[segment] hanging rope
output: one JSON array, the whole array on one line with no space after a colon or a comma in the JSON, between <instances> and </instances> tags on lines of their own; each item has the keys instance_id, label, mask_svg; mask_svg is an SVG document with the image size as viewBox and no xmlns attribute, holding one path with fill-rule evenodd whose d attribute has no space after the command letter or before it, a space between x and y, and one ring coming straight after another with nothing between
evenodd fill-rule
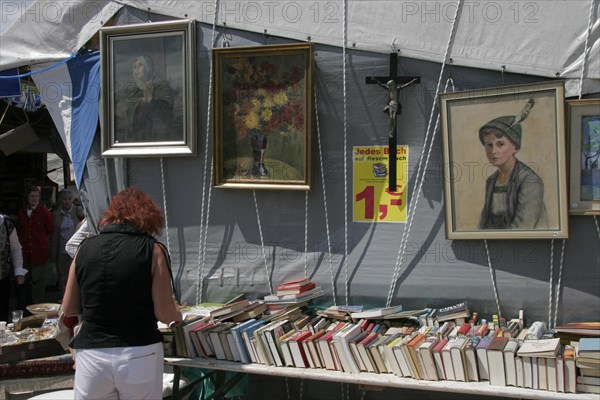
<instances>
[{"instance_id":1,"label":"hanging rope","mask_svg":"<svg viewBox=\"0 0 600 400\"><path fill-rule=\"evenodd\" d=\"M490 274L497 308L498 317L501 318L502 315L500 306L498 293L496 279L495 281L495 276L491 262L487 240L484 240L485 247Z\"/></svg>"},{"instance_id":2,"label":"hanging rope","mask_svg":"<svg viewBox=\"0 0 600 400\"><path fill-rule=\"evenodd\" d=\"M333 270L333 265L330 234L328 215L328 209L326 192L325 177L323 163L323 157L321 139L319 120L317 92L317 88L315 86L314 91L315 122L317 133L318 150L319 158L319 164L321 175L324 205L325 223L327 241L328 251L328 256L330 271L332 294L334 305L337 305L336 298L336 289Z\"/></svg>"},{"instance_id":3,"label":"hanging rope","mask_svg":"<svg viewBox=\"0 0 600 400\"><path fill-rule=\"evenodd\" d=\"M588 44L589 46L589 37L592 30L594 20L593 19L595 0L590 0L590 7L588 23L588 27L586 32L586 36L583 55L582 65L579 83L579 95L578 97L580 100L582 96L584 76L587 62L587 57L589 49Z\"/></svg>"},{"instance_id":4,"label":"hanging rope","mask_svg":"<svg viewBox=\"0 0 600 400\"><path fill-rule=\"evenodd\" d=\"M289 381L287 376L285 376L285 384L286 388L287 398L289 400L291 399L290 395L289 386Z\"/></svg>"},{"instance_id":5,"label":"hanging rope","mask_svg":"<svg viewBox=\"0 0 600 400\"><path fill-rule=\"evenodd\" d=\"M308 277L307 259L308 247L308 191L306 191L305 194L305 208L304 241L304 277Z\"/></svg>"},{"instance_id":6,"label":"hanging rope","mask_svg":"<svg viewBox=\"0 0 600 400\"><path fill-rule=\"evenodd\" d=\"M166 188L164 176L164 170L163 159L161 156L160 160L161 182L163 202L163 206L165 218L165 222L166 244L168 252L171 253L169 236L168 209L167 207Z\"/></svg>"},{"instance_id":7,"label":"hanging rope","mask_svg":"<svg viewBox=\"0 0 600 400\"><path fill-rule=\"evenodd\" d=\"M596 216L593 216L596 228L597 233L598 235L599 240L600 238L600 226L599 224Z\"/></svg>"},{"instance_id":8,"label":"hanging rope","mask_svg":"<svg viewBox=\"0 0 600 400\"><path fill-rule=\"evenodd\" d=\"M254 188L252 191L254 201L255 209L259 231L261 246L263 257L266 274L267 279L269 286L270 293L273 293L271 280L267 263L266 252L265 254L263 235L262 228L256 196Z\"/></svg>"},{"instance_id":9,"label":"hanging rope","mask_svg":"<svg viewBox=\"0 0 600 400\"><path fill-rule=\"evenodd\" d=\"M343 38L342 42L343 72L343 154L344 186L344 260L345 282L345 304L349 304L348 285L348 223L347 178L347 93L346 70L347 55L346 54L346 47L347 37L346 39L347 27L346 15L347 9L347 0L343 0L342 20Z\"/></svg>"},{"instance_id":10,"label":"hanging rope","mask_svg":"<svg viewBox=\"0 0 600 400\"><path fill-rule=\"evenodd\" d=\"M196 292L196 304L200 303L203 299L203 289L206 245L206 241L210 209L210 200L212 189L209 181L213 171L212 158L212 153L208 151L208 146L210 138L210 119L212 103L212 76L213 78L212 62L209 62L209 86L207 106L207 119L206 132L205 149L204 153L206 156L205 165L203 169L202 189L201 198L200 233L198 256L198 268ZM219 11L219 0L214 0L214 7L215 12L213 20L211 40L211 51L214 46L216 35L216 28L217 18ZM205 196L205 190L208 185L208 193L206 197L206 217L204 220ZM210 173L207 180L207 170L210 164Z\"/></svg>"},{"instance_id":11,"label":"hanging rope","mask_svg":"<svg viewBox=\"0 0 600 400\"><path fill-rule=\"evenodd\" d=\"M444 72L451 46L457 22L458 10L461 8L462 0L458 0L444 56L439 76L432 108L430 115L427 129L419 164L418 165L414 187L418 187L416 193L413 189L413 200L409 205L408 218L408 222L404 229L399 250L397 257L396 264L386 303L386 307L391 306L393 296L399 276L402 256L405 251L412 223L417 206L424 179L425 174L438 125L439 119L439 114L437 118L434 131L431 133L432 137L430 141L429 140L433 118L436 112L436 106L439 93ZM449 83L453 84L452 78L446 81L445 91ZM423 167L423 161L426 150L427 153L424 169Z\"/></svg>"},{"instance_id":12,"label":"hanging rope","mask_svg":"<svg viewBox=\"0 0 600 400\"><path fill-rule=\"evenodd\" d=\"M12 79L28 77L37 74L42 73L55 68L63 64L76 57L78 55L75 53L73 54L67 58L49 66L35 71L31 71L27 73L8 76L0 76L0 80L3 79Z\"/></svg>"},{"instance_id":13,"label":"hanging rope","mask_svg":"<svg viewBox=\"0 0 600 400\"><path fill-rule=\"evenodd\" d=\"M551 242L550 247L551 245L550 252L550 274L549 288L548 321L548 328L549 330L552 326L552 305L553 283L553 270L554 248L554 239L552 239Z\"/></svg>"},{"instance_id":14,"label":"hanging rope","mask_svg":"<svg viewBox=\"0 0 600 400\"><path fill-rule=\"evenodd\" d=\"M560 300L560 293L562 277L562 273L563 265L564 255L566 240L562 239L562 244L560 260L558 278L558 280L555 291L555 305L554 320L551 326L552 328L556 327L558 311L558 307Z\"/></svg>"}]
</instances>

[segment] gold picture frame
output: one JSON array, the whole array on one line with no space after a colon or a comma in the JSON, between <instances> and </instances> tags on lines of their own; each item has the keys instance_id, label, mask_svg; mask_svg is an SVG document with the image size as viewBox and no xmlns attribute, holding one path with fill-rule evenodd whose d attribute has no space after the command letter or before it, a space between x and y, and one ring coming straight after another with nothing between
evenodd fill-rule
<instances>
[{"instance_id":1,"label":"gold picture frame","mask_svg":"<svg viewBox=\"0 0 600 400\"><path fill-rule=\"evenodd\" d=\"M564 85L562 81L540 83L447 93L440 95L443 142L446 235L448 239L535 239L568 237L568 218L564 105Z\"/></svg>"},{"instance_id":2,"label":"gold picture frame","mask_svg":"<svg viewBox=\"0 0 600 400\"><path fill-rule=\"evenodd\" d=\"M568 120L570 167L570 200L569 212L573 215L600 215L600 99L567 100L567 112Z\"/></svg>"},{"instance_id":3,"label":"gold picture frame","mask_svg":"<svg viewBox=\"0 0 600 400\"><path fill-rule=\"evenodd\" d=\"M311 190L311 146L313 107L312 75L313 71L313 48L311 43L255 46L213 49L214 93L213 124L214 167L213 184L219 188Z\"/></svg>"},{"instance_id":4,"label":"gold picture frame","mask_svg":"<svg viewBox=\"0 0 600 400\"><path fill-rule=\"evenodd\" d=\"M107 27L100 29L102 114L102 155L115 157L124 156L142 157L159 156L187 156L196 154L196 115L195 20L176 20L160 22Z\"/></svg>"}]
</instances>

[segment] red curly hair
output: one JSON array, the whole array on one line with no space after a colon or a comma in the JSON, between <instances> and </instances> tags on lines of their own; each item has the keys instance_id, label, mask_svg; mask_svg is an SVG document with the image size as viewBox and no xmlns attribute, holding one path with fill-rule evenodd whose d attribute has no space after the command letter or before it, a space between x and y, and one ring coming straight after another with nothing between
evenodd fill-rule
<instances>
[{"instance_id":1,"label":"red curly hair","mask_svg":"<svg viewBox=\"0 0 600 400\"><path fill-rule=\"evenodd\" d=\"M113 196L109 208L105 211L104 216L99 223L100 228L113 223L128 223L132 225L140 232L151 235L160 235L164 224L164 214L160 208L148 194L136 188L127 188Z\"/></svg>"}]
</instances>

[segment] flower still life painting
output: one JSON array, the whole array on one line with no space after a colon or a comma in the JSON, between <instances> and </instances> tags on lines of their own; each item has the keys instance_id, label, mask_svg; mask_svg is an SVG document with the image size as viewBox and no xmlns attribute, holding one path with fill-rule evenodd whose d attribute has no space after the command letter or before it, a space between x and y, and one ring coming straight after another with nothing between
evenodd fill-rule
<instances>
[{"instance_id":1,"label":"flower still life painting","mask_svg":"<svg viewBox=\"0 0 600 400\"><path fill-rule=\"evenodd\" d=\"M217 187L310 190L310 141L312 122L312 52L310 44L282 45L215 49L213 58L215 75L214 86L215 97L214 120L215 171L214 182Z\"/></svg>"}]
</instances>

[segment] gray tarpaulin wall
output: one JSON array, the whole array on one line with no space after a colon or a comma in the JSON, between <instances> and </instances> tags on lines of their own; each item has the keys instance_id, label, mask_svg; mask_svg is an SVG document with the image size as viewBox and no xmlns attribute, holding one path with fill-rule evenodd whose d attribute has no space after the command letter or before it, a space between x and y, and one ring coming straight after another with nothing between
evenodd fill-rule
<instances>
[{"instance_id":1,"label":"gray tarpaulin wall","mask_svg":"<svg viewBox=\"0 0 600 400\"><path fill-rule=\"evenodd\" d=\"M326 295L317 302L324 305L333 304L330 264L333 270L338 304L345 304L345 286L347 280L350 303L383 306L391 284L404 224L352 223L352 146L387 145L387 116L381 112L387 101L387 92L376 85L365 85L365 76L388 76L389 60L388 55L348 50L347 77L347 179L344 183L342 54L340 48L316 45L315 74L324 176L321 176L316 137L313 141L313 188L308 197L308 234L307 269L309 277L325 289ZM256 190L256 197L264 242L265 263L252 191L212 188L204 265L204 301L224 301L241 292L257 299L269 293L269 278L273 284L304 275L305 192ZM402 304L405 309L444 306L465 298L480 315L489 317L498 311L483 240L446 240L444 230L442 153L440 136L437 132L421 195L408 241L392 304ZM180 157L161 158L133 158L122 160L115 170L124 175L111 181L139 187L150 193L158 203L167 205L168 230L161 239L170 246L177 285L183 301L195 303L200 269L200 237L202 185L206 158L205 149L212 26L197 24L198 157ZM508 318L516 317L519 309L524 309L527 320L548 320L551 240L488 240L502 314ZM569 216L569 237L565 246L558 321L595 320L600 303L600 240L592 217ZM402 113L398 120L398 144L409 146L409 189L413 187L441 64L400 57L399 74L421 76L421 83L401 92ZM445 77L453 78L457 90L532 83L549 80L529 76L450 66ZM290 40L228 29L231 46L289 43ZM148 18L145 12L123 8L117 18L117 24L143 22ZM344 185L348 185L348 267L344 264ZM554 240L553 283L557 283L562 241ZM325 184L332 255L330 262L327 239L323 179ZM106 180L85 181L85 186L106 185ZM162 19L153 15L153 22ZM409 202L415 201L411 192Z\"/></svg>"},{"instance_id":2,"label":"gray tarpaulin wall","mask_svg":"<svg viewBox=\"0 0 600 400\"><path fill-rule=\"evenodd\" d=\"M327 294L316 302L324 306L333 304L332 275L338 304L344 304L347 283L350 304L384 306L392 282L404 224L352 223L352 146L386 145L388 120L382 110L387 102L387 92L376 85L365 85L366 76L388 76L389 58L387 54L347 49L346 94L343 89L341 48L316 43L314 84L317 93L324 176L321 175L316 136L313 142L313 186L308 195L308 226L307 269L309 277L323 287ZM305 227L305 192L256 190L256 198L264 242L265 265L252 190L213 189L210 202L204 266L203 301L224 301L242 292L253 300L270 293L269 284L303 276L305 271L304 231ZM83 187L94 208L86 211L98 212L106 205L107 197L124 186L136 186L150 193L159 204L166 204L168 227L162 239L170 248L176 282L182 300L191 304L196 302L201 264L200 232L204 172L206 157L207 124L209 120L207 113L212 25L197 23L197 93L198 156L192 157L101 159L98 139L94 144L90 157ZM497 312L496 299L483 240L446 240L445 235L441 136L438 130L392 301L406 309L446 306L467 298L472 309L487 318ZM553 262L551 240L488 240L499 302L504 317L513 318L523 308L527 322L549 319L550 266L553 265L553 284L557 284L563 240L554 240ZM557 322L597 320L600 307L600 240L593 217L573 216L569 218L569 238L565 244ZM409 188L413 187L442 64L400 56L399 75L421 76L421 83L401 91L402 114L398 118L398 144L409 146ZM452 76L457 91L547 81L545 77L454 66L446 66L445 79ZM232 29L228 29L230 46L288 43L292 40ZM168 18L124 7L116 16L116 25L159 20ZM324 398L339 397L340 384L311 382L310 389L305 384L306 398ZM252 377L257 380L270 379L268 392L255 398L283 398L284 379ZM344 94L347 102L347 153L343 153ZM347 249L345 253L344 192L348 197ZM325 205L327 210L332 249L331 260L328 251ZM290 390L299 393L299 381L290 382ZM219 27L217 44L221 43L223 29ZM414 202L415 198L411 190L407 201ZM482 151L475 140L473 151ZM386 395L369 393L369 398ZM427 398L425 393L417 393L418 398ZM344 155L348 169L344 175ZM348 256L346 271L344 253Z\"/></svg>"}]
</instances>

